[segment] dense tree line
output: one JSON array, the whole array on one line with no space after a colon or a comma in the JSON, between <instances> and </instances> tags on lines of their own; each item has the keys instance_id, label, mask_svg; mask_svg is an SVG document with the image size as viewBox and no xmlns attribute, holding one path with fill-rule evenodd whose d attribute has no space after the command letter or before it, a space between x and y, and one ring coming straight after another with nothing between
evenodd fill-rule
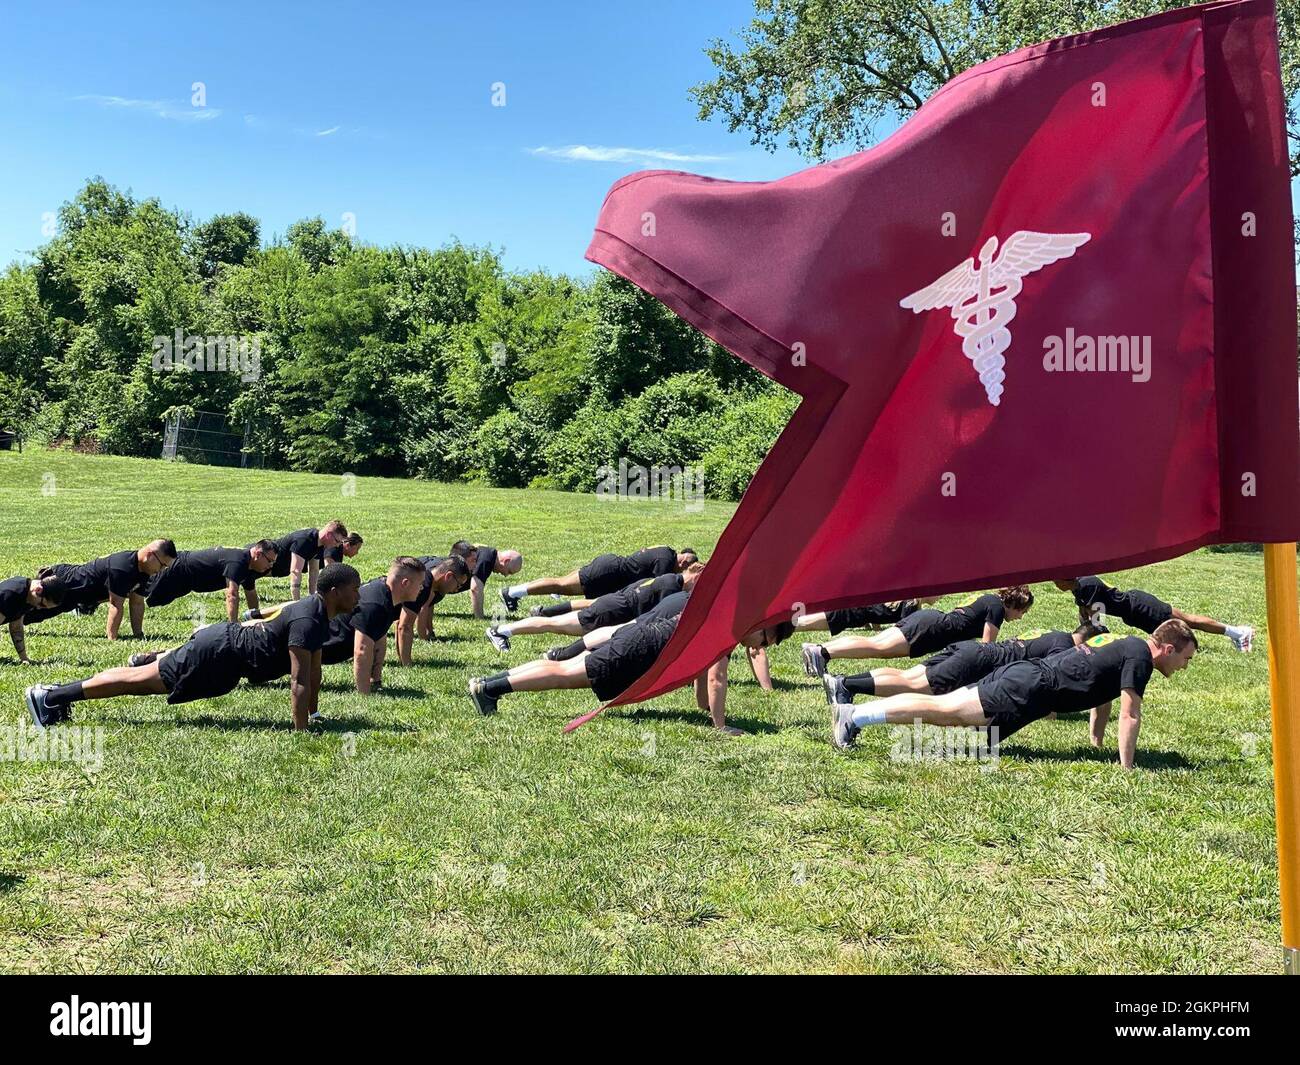
<instances>
[{"instance_id":1,"label":"dense tree line","mask_svg":"<svg viewBox=\"0 0 1300 1065\"><path fill-rule=\"evenodd\" d=\"M222 412L237 427L250 426L253 450L273 466L316 472L346 472L592 490L602 463L702 467L709 495L737 499L797 402L628 283L602 271L586 281L542 272L508 273L494 250L454 243L435 249L370 246L313 218L292 224L283 237L263 243L257 220L239 212L200 223L95 178L60 210L57 232L26 265L11 265L0 278L0 428L17 428L32 440L72 444L126 456L159 454L165 414L176 408ZM236 337L257 354L255 370L196 371L174 351L180 369L159 361L159 347L176 337Z\"/></svg>"}]
</instances>

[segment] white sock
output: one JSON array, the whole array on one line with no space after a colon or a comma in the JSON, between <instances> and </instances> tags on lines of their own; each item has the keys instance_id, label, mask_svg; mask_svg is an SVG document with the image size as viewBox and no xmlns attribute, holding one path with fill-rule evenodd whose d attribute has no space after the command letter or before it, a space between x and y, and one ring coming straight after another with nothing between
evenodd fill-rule
<instances>
[{"instance_id":1,"label":"white sock","mask_svg":"<svg viewBox=\"0 0 1300 1065\"><path fill-rule=\"evenodd\" d=\"M520 599L524 598L527 594L527 586L522 584L512 586L507 589L507 593L510 597Z\"/></svg>"},{"instance_id":2,"label":"white sock","mask_svg":"<svg viewBox=\"0 0 1300 1065\"><path fill-rule=\"evenodd\" d=\"M869 704L861 706L854 706L852 716L853 724L860 728L875 725L881 725L886 723L886 711L876 705Z\"/></svg>"},{"instance_id":3,"label":"white sock","mask_svg":"<svg viewBox=\"0 0 1300 1065\"><path fill-rule=\"evenodd\" d=\"M1245 634L1245 627L1229 625L1225 625L1226 635L1233 639L1241 639Z\"/></svg>"},{"instance_id":4,"label":"white sock","mask_svg":"<svg viewBox=\"0 0 1300 1065\"><path fill-rule=\"evenodd\" d=\"M504 625L499 625L495 627L497 634L509 637L512 635L512 626L508 624Z\"/></svg>"}]
</instances>

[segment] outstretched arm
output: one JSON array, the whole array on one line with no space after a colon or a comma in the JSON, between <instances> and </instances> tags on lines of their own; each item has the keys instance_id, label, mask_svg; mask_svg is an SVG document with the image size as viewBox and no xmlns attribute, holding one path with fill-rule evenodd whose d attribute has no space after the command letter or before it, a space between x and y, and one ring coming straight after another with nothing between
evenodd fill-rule
<instances>
[{"instance_id":1,"label":"outstretched arm","mask_svg":"<svg viewBox=\"0 0 1300 1065\"><path fill-rule=\"evenodd\" d=\"M228 580L226 588L225 601L227 621L231 623L238 621L239 611L239 591L240 587L237 582Z\"/></svg>"},{"instance_id":2,"label":"outstretched arm","mask_svg":"<svg viewBox=\"0 0 1300 1065\"><path fill-rule=\"evenodd\" d=\"M304 557L295 553L291 556L290 571L291 600L296 601L300 598L302 578L307 561Z\"/></svg>"},{"instance_id":3,"label":"outstretched arm","mask_svg":"<svg viewBox=\"0 0 1300 1065\"><path fill-rule=\"evenodd\" d=\"M301 730L307 727L312 707L312 652L300 647L290 647L291 668L290 679L291 712L295 729Z\"/></svg>"},{"instance_id":4,"label":"outstretched arm","mask_svg":"<svg viewBox=\"0 0 1300 1065\"><path fill-rule=\"evenodd\" d=\"M1121 765L1126 769L1133 769L1135 762L1135 756L1141 721L1142 697L1133 689L1124 689L1121 694L1121 705L1119 729L1119 744Z\"/></svg>"},{"instance_id":5,"label":"outstretched arm","mask_svg":"<svg viewBox=\"0 0 1300 1065\"><path fill-rule=\"evenodd\" d=\"M25 646L25 635L23 619L21 617L9 623L9 632L18 658L21 663L30 663Z\"/></svg>"},{"instance_id":6,"label":"outstretched arm","mask_svg":"<svg viewBox=\"0 0 1300 1065\"><path fill-rule=\"evenodd\" d=\"M354 679L357 691L362 694L370 694L372 687L372 678L375 662L375 642L362 631L357 631L354 640Z\"/></svg>"},{"instance_id":7,"label":"outstretched arm","mask_svg":"<svg viewBox=\"0 0 1300 1065\"><path fill-rule=\"evenodd\" d=\"M123 597L110 593L106 626L106 637L110 640L117 640L124 615L124 606L126 601Z\"/></svg>"},{"instance_id":8,"label":"outstretched arm","mask_svg":"<svg viewBox=\"0 0 1300 1065\"><path fill-rule=\"evenodd\" d=\"M1092 746L1099 748L1104 747L1105 734L1112 708L1112 702L1108 701L1094 708L1090 713L1090 738Z\"/></svg>"},{"instance_id":9,"label":"outstretched arm","mask_svg":"<svg viewBox=\"0 0 1300 1065\"><path fill-rule=\"evenodd\" d=\"M472 576L470 585L471 601L473 617L480 620L485 618L484 605L485 584L476 576Z\"/></svg>"},{"instance_id":10,"label":"outstretched arm","mask_svg":"<svg viewBox=\"0 0 1300 1065\"><path fill-rule=\"evenodd\" d=\"M397 655L400 665L409 667L412 663L412 652L416 620L416 616L413 612L403 609L400 613L396 627L396 639Z\"/></svg>"}]
</instances>

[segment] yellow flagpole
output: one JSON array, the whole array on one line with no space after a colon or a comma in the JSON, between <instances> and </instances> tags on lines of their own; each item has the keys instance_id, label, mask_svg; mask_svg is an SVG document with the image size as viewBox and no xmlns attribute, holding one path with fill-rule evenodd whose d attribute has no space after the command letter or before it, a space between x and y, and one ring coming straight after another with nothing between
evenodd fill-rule
<instances>
[{"instance_id":1,"label":"yellow flagpole","mask_svg":"<svg viewBox=\"0 0 1300 1065\"><path fill-rule=\"evenodd\" d=\"M1275 796L1284 969L1287 974L1300 975L1300 604L1297 597L1296 548L1294 543L1264 544L1265 578L1267 607Z\"/></svg>"}]
</instances>

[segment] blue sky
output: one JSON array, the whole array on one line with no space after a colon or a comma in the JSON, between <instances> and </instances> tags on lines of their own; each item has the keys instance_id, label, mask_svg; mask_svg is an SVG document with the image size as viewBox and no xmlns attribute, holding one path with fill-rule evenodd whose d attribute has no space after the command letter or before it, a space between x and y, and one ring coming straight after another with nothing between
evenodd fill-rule
<instances>
[{"instance_id":1,"label":"blue sky","mask_svg":"<svg viewBox=\"0 0 1300 1065\"><path fill-rule=\"evenodd\" d=\"M714 37L732 38L753 16L752 0L658 0L646 5L570 0L549 3L497 0L483 4L422 3L134 2L127 4L5 1L0 21L0 178L0 265L19 258L42 242L42 221L94 174L202 220L218 212L245 210L262 220L264 240L301 218L320 214L332 227L352 213L360 240L435 246L453 237L503 249L508 268L580 272L592 269L582 258L603 195L621 174L656 165L754 181L775 178L808 164L790 150L768 153L718 122L700 123L686 89L713 74L702 48ZM206 108L190 105L195 81L206 86ZM492 107L492 84L505 83L506 107ZM610 157L571 159L564 152L575 146L606 151L579 154Z\"/></svg>"},{"instance_id":2,"label":"blue sky","mask_svg":"<svg viewBox=\"0 0 1300 1065\"><path fill-rule=\"evenodd\" d=\"M700 123L686 89L711 75L702 47L714 36L731 36L753 16L751 0L657 0L652 4L490 2L485 4L246 3L16 4L5 0L0 32L0 142L3 146L0 264L42 244L42 221L94 174L201 220L221 211L245 210L262 220L264 240L298 218L320 214L332 226L352 212L360 240L435 246L452 238L503 248L509 268L586 272L582 256L605 191L623 173L660 165L749 180L774 178L807 164L792 152L768 153L718 122ZM617 151L612 161L569 160L559 151L575 145L684 155L680 162ZM206 85L206 109L190 105L195 81ZM490 105L494 82L505 83L506 107Z\"/></svg>"}]
</instances>

